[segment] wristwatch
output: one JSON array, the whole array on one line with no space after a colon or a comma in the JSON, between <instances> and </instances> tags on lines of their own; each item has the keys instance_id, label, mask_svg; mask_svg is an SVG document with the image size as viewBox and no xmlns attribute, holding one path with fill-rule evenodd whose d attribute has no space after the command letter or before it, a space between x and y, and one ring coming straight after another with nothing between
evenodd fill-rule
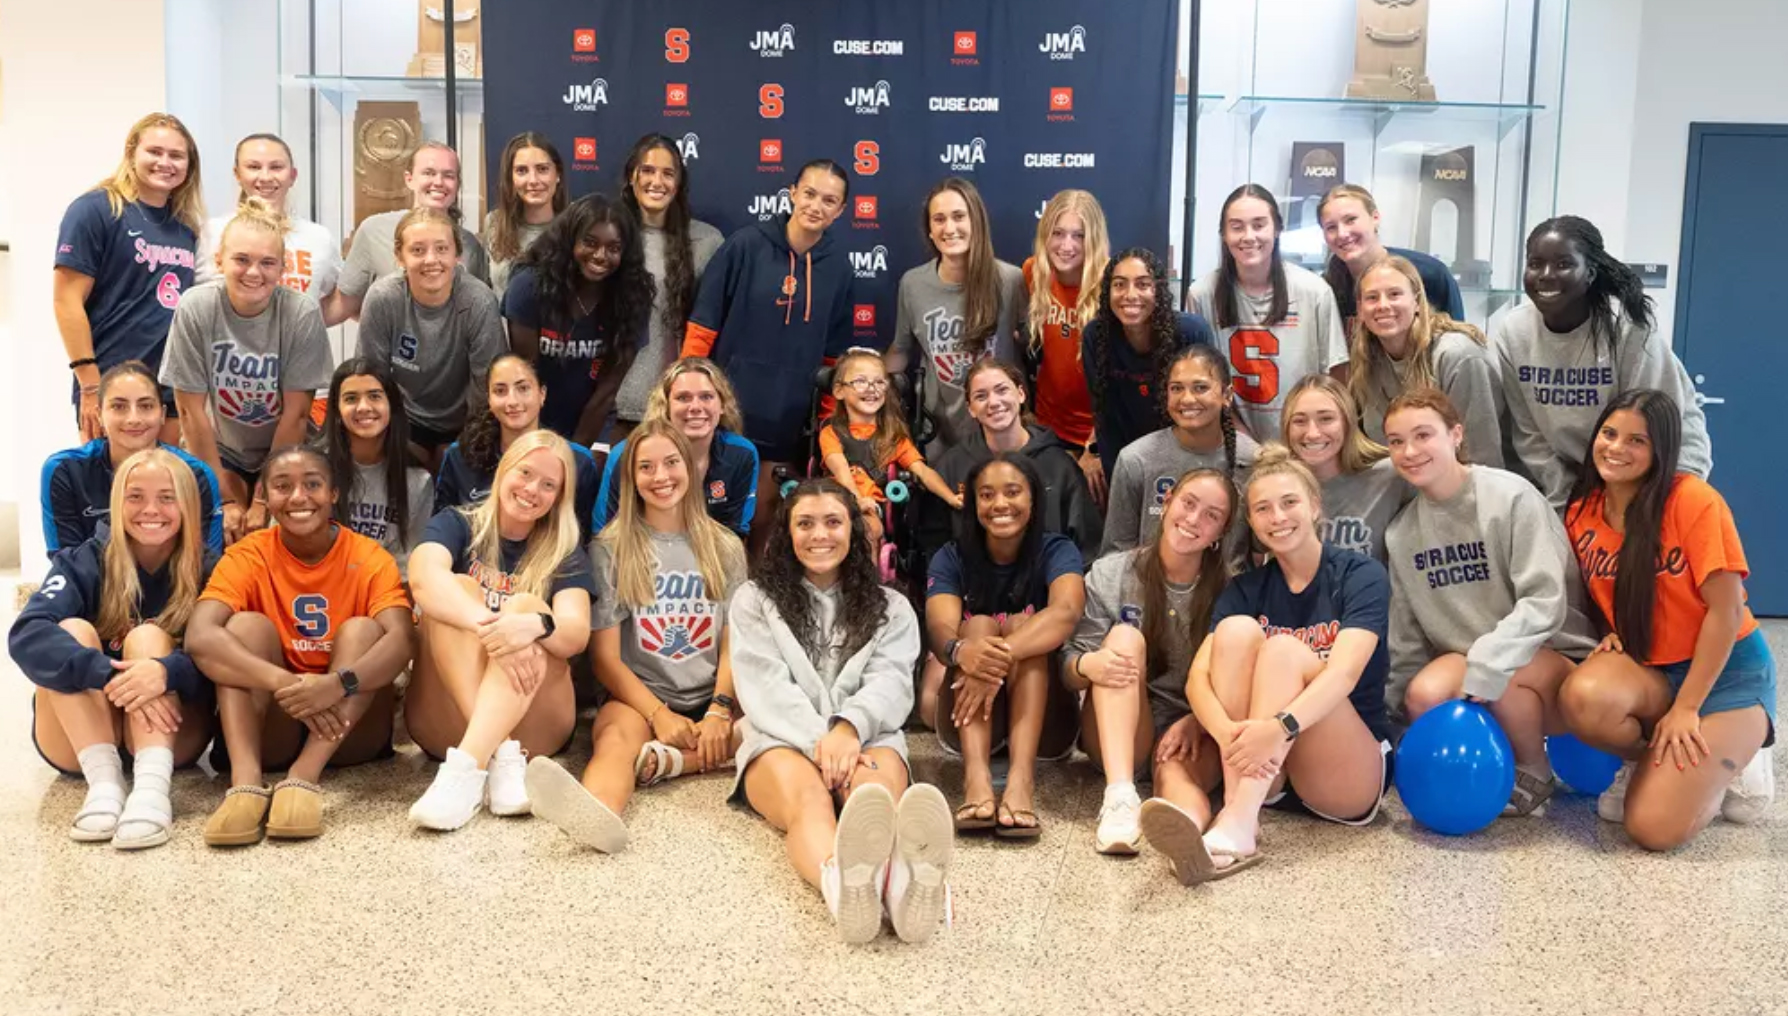
<instances>
[{"instance_id":1,"label":"wristwatch","mask_svg":"<svg viewBox=\"0 0 1788 1016\"><path fill-rule=\"evenodd\" d=\"M549 638L555 633L556 627L554 616L550 613L543 612L538 614L543 624L543 632L541 639Z\"/></svg>"},{"instance_id":2,"label":"wristwatch","mask_svg":"<svg viewBox=\"0 0 1788 1016\"><path fill-rule=\"evenodd\" d=\"M343 689L344 697L352 697L358 692L360 685L359 677L350 669L343 669L338 672L338 678Z\"/></svg>"},{"instance_id":3,"label":"wristwatch","mask_svg":"<svg viewBox=\"0 0 1788 1016\"><path fill-rule=\"evenodd\" d=\"M957 657L963 640L959 638L955 639L951 639L946 645L944 651L944 661L947 666L954 667L957 665Z\"/></svg>"},{"instance_id":4,"label":"wristwatch","mask_svg":"<svg viewBox=\"0 0 1788 1016\"><path fill-rule=\"evenodd\" d=\"M1297 718L1288 712L1279 712L1275 718L1281 726L1288 742L1296 741L1301 729Z\"/></svg>"}]
</instances>

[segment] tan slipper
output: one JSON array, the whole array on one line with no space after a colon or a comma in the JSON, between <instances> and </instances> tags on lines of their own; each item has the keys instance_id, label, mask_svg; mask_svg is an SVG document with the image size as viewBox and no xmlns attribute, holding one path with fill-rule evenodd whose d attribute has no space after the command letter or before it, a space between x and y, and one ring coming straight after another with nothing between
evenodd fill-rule
<instances>
[{"instance_id":1,"label":"tan slipper","mask_svg":"<svg viewBox=\"0 0 1788 1016\"><path fill-rule=\"evenodd\" d=\"M323 801L320 786L306 781L288 778L275 786L265 833L271 838L284 839L305 839L319 837L323 831L322 822Z\"/></svg>"},{"instance_id":2,"label":"tan slipper","mask_svg":"<svg viewBox=\"0 0 1788 1016\"><path fill-rule=\"evenodd\" d=\"M263 835L263 825L268 812L271 792L267 787L245 785L229 788L221 805L211 814L204 827L203 838L208 845L217 847L250 845L259 842Z\"/></svg>"}]
</instances>

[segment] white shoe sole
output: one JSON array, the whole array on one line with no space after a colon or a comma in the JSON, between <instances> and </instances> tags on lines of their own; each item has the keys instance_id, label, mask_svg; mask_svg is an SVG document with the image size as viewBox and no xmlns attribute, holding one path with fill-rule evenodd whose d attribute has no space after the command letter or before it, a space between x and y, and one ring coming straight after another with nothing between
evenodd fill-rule
<instances>
[{"instance_id":1,"label":"white shoe sole","mask_svg":"<svg viewBox=\"0 0 1788 1016\"><path fill-rule=\"evenodd\" d=\"M941 791L929 784L914 784L905 791L898 806L894 849L897 859L908 866L910 878L898 907L891 909L890 915L896 933L902 941L915 944L928 941L945 918L948 900L948 871L953 858L954 828L952 813Z\"/></svg>"},{"instance_id":2,"label":"white shoe sole","mask_svg":"<svg viewBox=\"0 0 1788 1016\"><path fill-rule=\"evenodd\" d=\"M523 790L520 802L513 801L500 805L496 802L496 795L491 793L490 787L494 780L487 781L485 808L493 815L504 817L513 817L530 815L534 812L531 801L532 795L525 787L525 766L522 778Z\"/></svg>"},{"instance_id":3,"label":"white shoe sole","mask_svg":"<svg viewBox=\"0 0 1788 1016\"><path fill-rule=\"evenodd\" d=\"M435 788L433 784L409 811L408 816L413 823L423 828L441 832L449 832L458 830L471 821L483 807L485 792L484 788L480 788L476 801L466 814L456 822L449 819L441 819L431 813L431 809L425 808Z\"/></svg>"},{"instance_id":4,"label":"white shoe sole","mask_svg":"<svg viewBox=\"0 0 1788 1016\"><path fill-rule=\"evenodd\" d=\"M852 792L839 817L835 841L835 861L840 878L836 920L841 938L848 943L859 944L871 941L880 933L883 909L880 880L884 866L891 854L895 836L895 803L890 792L880 785L866 784Z\"/></svg>"},{"instance_id":5,"label":"white shoe sole","mask_svg":"<svg viewBox=\"0 0 1788 1016\"><path fill-rule=\"evenodd\" d=\"M1096 851L1101 855L1114 856L1135 856L1139 852L1142 836L1139 824L1133 835L1127 838L1119 838L1107 839L1103 833L1096 831L1095 838Z\"/></svg>"},{"instance_id":6,"label":"white shoe sole","mask_svg":"<svg viewBox=\"0 0 1788 1016\"><path fill-rule=\"evenodd\" d=\"M616 853L627 848L630 834L625 823L585 788L568 772L549 758L537 757L529 761L525 776L525 783L535 815L553 824L578 843L605 853Z\"/></svg>"},{"instance_id":7,"label":"white shoe sole","mask_svg":"<svg viewBox=\"0 0 1788 1016\"><path fill-rule=\"evenodd\" d=\"M1143 836L1151 846L1169 859L1174 876L1182 885L1191 886L1211 880L1215 873L1215 865L1196 821L1182 809L1165 800L1152 798L1142 803L1138 824Z\"/></svg>"}]
</instances>

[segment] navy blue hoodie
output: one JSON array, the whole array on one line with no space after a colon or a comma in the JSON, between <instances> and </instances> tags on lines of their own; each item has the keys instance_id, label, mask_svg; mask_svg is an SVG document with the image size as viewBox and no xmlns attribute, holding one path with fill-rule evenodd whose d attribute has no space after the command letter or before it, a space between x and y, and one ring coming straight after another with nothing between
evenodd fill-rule
<instances>
[{"instance_id":1,"label":"navy blue hoodie","mask_svg":"<svg viewBox=\"0 0 1788 1016\"><path fill-rule=\"evenodd\" d=\"M722 245L704 271L681 351L683 356L708 356L722 368L737 389L746 437L756 445L763 461L792 462L804 456L802 434L814 391L813 374L826 360L840 355L852 345L851 300L852 267L848 255L827 231L807 253L796 255L787 241L788 215L738 230Z\"/></svg>"},{"instance_id":2,"label":"navy blue hoodie","mask_svg":"<svg viewBox=\"0 0 1788 1016\"><path fill-rule=\"evenodd\" d=\"M479 473L466 462L459 441L454 441L444 453L436 481L435 514L449 508L466 506L487 497L494 479L494 471ZM580 524L580 543L587 543L592 534L590 526L601 476L590 448L574 441L569 441L576 468L574 496L574 505Z\"/></svg>"},{"instance_id":3,"label":"navy blue hoodie","mask_svg":"<svg viewBox=\"0 0 1788 1016\"><path fill-rule=\"evenodd\" d=\"M9 647L12 658L28 679L47 690L69 693L103 689L118 672L111 664L114 655L81 646L59 623L75 617L94 623L98 616L103 590L105 540L95 537L57 554L41 587L31 597L10 630ZM179 649L159 659L167 669L167 688L185 702L203 695L208 683L186 651ZM154 618L165 606L172 591L171 567L155 575L138 568L140 595L138 618ZM200 588L207 581L219 555L206 549L200 577Z\"/></svg>"},{"instance_id":4,"label":"navy blue hoodie","mask_svg":"<svg viewBox=\"0 0 1788 1016\"><path fill-rule=\"evenodd\" d=\"M114 475L107 438L98 438L78 447L56 452L47 459L41 473L41 501L46 550L52 553L103 534L109 519L110 496ZM208 465L179 447L163 443L159 446L184 461L194 473L200 499L200 514L209 549L220 553L223 549L222 514L217 480Z\"/></svg>"}]
</instances>

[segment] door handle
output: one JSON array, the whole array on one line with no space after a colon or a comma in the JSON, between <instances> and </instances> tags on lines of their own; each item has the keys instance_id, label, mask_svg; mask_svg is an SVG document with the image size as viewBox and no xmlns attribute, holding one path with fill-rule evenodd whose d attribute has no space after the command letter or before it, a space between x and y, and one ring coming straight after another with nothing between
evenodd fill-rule
<instances>
[{"instance_id":1,"label":"door handle","mask_svg":"<svg viewBox=\"0 0 1788 1016\"><path fill-rule=\"evenodd\" d=\"M1695 400L1698 407L1709 405L1721 405L1727 401L1722 397L1710 397L1703 394L1697 389L1695 393ZM1696 374L1693 379L1694 383L1698 386L1705 382L1705 374Z\"/></svg>"}]
</instances>

